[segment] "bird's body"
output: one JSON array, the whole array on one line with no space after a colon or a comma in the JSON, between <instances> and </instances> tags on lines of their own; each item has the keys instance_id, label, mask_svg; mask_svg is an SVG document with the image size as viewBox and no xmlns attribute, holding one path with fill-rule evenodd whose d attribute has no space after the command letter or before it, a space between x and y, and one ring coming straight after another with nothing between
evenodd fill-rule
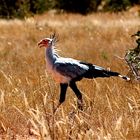
<instances>
[{"instance_id":1,"label":"bird's body","mask_svg":"<svg viewBox=\"0 0 140 140\"><path fill-rule=\"evenodd\" d=\"M47 70L58 83L68 83L73 80L78 81L82 79L83 78L88 78L105 77L116 76L120 75L116 72L112 72L114 73L114 75L109 75L111 72L112 71L106 70L104 68L88 63L77 60L70 58L68 58L60 57L57 53L53 45L52 47L50 47L46 48L46 66Z\"/></svg>"},{"instance_id":2,"label":"bird's body","mask_svg":"<svg viewBox=\"0 0 140 140\"><path fill-rule=\"evenodd\" d=\"M90 78L105 77L118 76L126 80L129 80L129 78L121 75L117 72L110 71L98 66L94 65L93 64L84 62L70 58L68 58L60 57L57 53L55 46L56 39L55 35L50 38L46 38L40 41L38 45L41 47L46 47L45 56L46 54L46 66L47 70L60 85L61 88L60 93L60 101L59 99L60 105L63 101L64 103L66 91L68 86L70 86L75 93L81 104L82 102L82 95L80 91L78 89L76 85L76 81L80 81L83 78Z\"/></svg>"}]
</instances>

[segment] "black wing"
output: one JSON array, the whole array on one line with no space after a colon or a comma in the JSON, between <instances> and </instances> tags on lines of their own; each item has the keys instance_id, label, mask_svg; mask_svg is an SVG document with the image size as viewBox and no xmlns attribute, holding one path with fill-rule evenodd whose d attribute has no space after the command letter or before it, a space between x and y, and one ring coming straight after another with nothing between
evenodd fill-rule
<instances>
[{"instance_id":1,"label":"black wing","mask_svg":"<svg viewBox=\"0 0 140 140\"><path fill-rule=\"evenodd\" d=\"M82 75L88 71L89 67L87 65L79 63L81 62L73 59L62 58L60 59L59 60L55 62L55 67L56 71L65 76L72 77L70 78L75 78Z\"/></svg>"}]
</instances>

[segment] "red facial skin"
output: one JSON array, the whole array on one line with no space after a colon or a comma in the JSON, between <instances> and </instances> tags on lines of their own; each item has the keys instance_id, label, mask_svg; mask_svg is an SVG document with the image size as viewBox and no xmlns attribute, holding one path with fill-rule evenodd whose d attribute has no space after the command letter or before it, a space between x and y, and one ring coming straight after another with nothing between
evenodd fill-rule
<instances>
[{"instance_id":1,"label":"red facial skin","mask_svg":"<svg viewBox=\"0 0 140 140\"><path fill-rule=\"evenodd\" d=\"M48 41L50 40L44 39L42 40L38 43L38 45L40 48L43 47L47 47L48 45Z\"/></svg>"}]
</instances>

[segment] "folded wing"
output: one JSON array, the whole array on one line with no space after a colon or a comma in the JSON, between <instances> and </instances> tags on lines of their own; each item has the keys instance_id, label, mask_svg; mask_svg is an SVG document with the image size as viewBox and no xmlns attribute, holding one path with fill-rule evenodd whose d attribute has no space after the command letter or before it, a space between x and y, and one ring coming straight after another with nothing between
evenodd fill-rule
<instances>
[{"instance_id":1,"label":"folded wing","mask_svg":"<svg viewBox=\"0 0 140 140\"><path fill-rule=\"evenodd\" d=\"M69 77L73 79L73 78L77 78L77 77L81 76L88 71L89 67L87 65L79 63L81 62L70 58L61 58L59 59L56 61L55 60L55 64L54 66L56 67L54 67L56 70L58 72L64 76L65 76Z\"/></svg>"}]
</instances>

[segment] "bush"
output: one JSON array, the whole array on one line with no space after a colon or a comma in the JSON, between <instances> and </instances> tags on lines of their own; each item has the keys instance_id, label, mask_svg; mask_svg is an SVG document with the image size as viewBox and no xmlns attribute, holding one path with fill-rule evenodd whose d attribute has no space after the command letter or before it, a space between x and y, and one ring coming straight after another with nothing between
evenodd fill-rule
<instances>
[{"instance_id":1,"label":"bush","mask_svg":"<svg viewBox=\"0 0 140 140\"><path fill-rule=\"evenodd\" d=\"M131 2L128 0L106 0L106 5L105 3L104 10L107 11L117 12L120 11L125 10L129 7L131 6Z\"/></svg>"},{"instance_id":2,"label":"bush","mask_svg":"<svg viewBox=\"0 0 140 140\"><path fill-rule=\"evenodd\" d=\"M6 18L11 18L15 17L22 18L29 15L38 13L42 13L47 10L51 9L54 5L52 4L54 4L54 0L2 0L0 6L0 17L3 18L3 17Z\"/></svg>"},{"instance_id":3,"label":"bush","mask_svg":"<svg viewBox=\"0 0 140 140\"><path fill-rule=\"evenodd\" d=\"M56 0L56 7L59 9L61 9L68 12L72 12L77 13L86 14L93 11L97 11L97 8L98 6L101 2L101 0Z\"/></svg>"},{"instance_id":4,"label":"bush","mask_svg":"<svg viewBox=\"0 0 140 140\"><path fill-rule=\"evenodd\" d=\"M39 13L43 13L45 11L52 9L54 6L54 0L30 0L30 12L35 13L33 14Z\"/></svg>"},{"instance_id":5,"label":"bush","mask_svg":"<svg viewBox=\"0 0 140 140\"><path fill-rule=\"evenodd\" d=\"M132 5L139 4L140 4L140 0L130 0L130 1Z\"/></svg>"},{"instance_id":6,"label":"bush","mask_svg":"<svg viewBox=\"0 0 140 140\"><path fill-rule=\"evenodd\" d=\"M3 17L10 17L11 14L15 14L14 13L13 9L15 9L16 5L14 0L8 0L6 1L1 1L0 8L0 16Z\"/></svg>"},{"instance_id":7,"label":"bush","mask_svg":"<svg viewBox=\"0 0 140 140\"><path fill-rule=\"evenodd\" d=\"M69 12L85 14L98 11L98 7L100 6L100 10L107 11L111 11L115 12L125 10L129 7L135 4L140 4L140 0L1 0L0 7L0 17L3 18L13 18L15 17L22 18L33 14L42 13L47 10L49 10L53 8L55 8L59 10L63 10L67 12Z\"/></svg>"},{"instance_id":8,"label":"bush","mask_svg":"<svg viewBox=\"0 0 140 140\"><path fill-rule=\"evenodd\" d=\"M12 18L13 17L24 17L28 12L29 14L29 0L6 0L6 1L4 0L2 2L1 0L0 11L0 17Z\"/></svg>"},{"instance_id":9,"label":"bush","mask_svg":"<svg viewBox=\"0 0 140 140\"><path fill-rule=\"evenodd\" d=\"M71 12L85 14L92 12L95 12L99 10L97 9L104 11L119 12L117 11L127 10L127 8L136 4L140 4L140 0L55 0L57 4L56 7L59 9L63 10L67 12Z\"/></svg>"}]
</instances>

